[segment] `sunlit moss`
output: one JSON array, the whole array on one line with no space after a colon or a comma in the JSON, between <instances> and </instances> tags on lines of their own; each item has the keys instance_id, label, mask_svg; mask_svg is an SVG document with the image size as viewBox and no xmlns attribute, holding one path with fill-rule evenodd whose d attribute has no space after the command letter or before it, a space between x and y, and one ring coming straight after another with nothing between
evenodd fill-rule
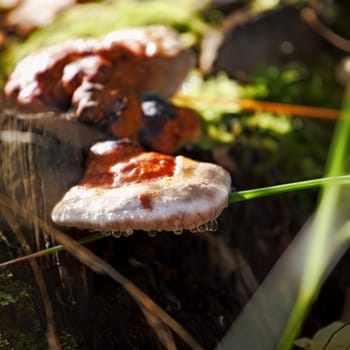
<instances>
[{"instance_id":1,"label":"sunlit moss","mask_svg":"<svg viewBox=\"0 0 350 350\"><path fill-rule=\"evenodd\" d=\"M232 132L226 130L226 128L222 125L209 125L207 131L208 131L208 135L212 140L217 141L223 143L232 143L234 140L234 136Z\"/></svg>"},{"instance_id":2,"label":"sunlit moss","mask_svg":"<svg viewBox=\"0 0 350 350\"><path fill-rule=\"evenodd\" d=\"M290 117L283 115L274 115L270 113L266 113L260 112L261 113L256 113L250 117L247 121L247 125L251 127L255 127L264 130L270 130L275 133L280 134L284 134L289 133L292 129L292 125Z\"/></svg>"},{"instance_id":3,"label":"sunlit moss","mask_svg":"<svg viewBox=\"0 0 350 350\"><path fill-rule=\"evenodd\" d=\"M242 89L238 83L230 78L224 73L219 73L215 76L205 80L201 74L197 71L193 71L189 76L185 82L180 93L189 96L189 98L182 102L195 109L200 113L203 119L207 122L220 121L224 113L235 113L239 111L239 107L234 101L239 99L241 95Z\"/></svg>"},{"instance_id":4,"label":"sunlit moss","mask_svg":"<svg viewBox=\"0 0 350 350\"><path fill-rule=\"evenodd\" d=\"M150 0L146 1L136 0L117 0L95 3L79 4L75 6L58 16L54 22L44 27L33 32L32 35L23 42L18 42L11 45L4 56L3 63L7 68L7 73L11 70L15 62L31 52L41 47L63 42L70 38L79 37L96 37L117 29L155 24L165 24L173 27L183 34L185 40L190 44L195 43L198 35L205 30L206 24L199 14L200 8L195 5L193 1L178 1L175 7L173 2L169 0Z\"/></svg>"},{"instance_id":5,"label":"sunlit moss","mask_svg":"<svg viewBox=\"0 0 350 350\"><path fill-rule=\"evenodd\" d=\"M251 10L256 12L260 12L270 10L277 7L280 3L280 0L253 0L251 3Z\"/></svg>"}]
</instances>

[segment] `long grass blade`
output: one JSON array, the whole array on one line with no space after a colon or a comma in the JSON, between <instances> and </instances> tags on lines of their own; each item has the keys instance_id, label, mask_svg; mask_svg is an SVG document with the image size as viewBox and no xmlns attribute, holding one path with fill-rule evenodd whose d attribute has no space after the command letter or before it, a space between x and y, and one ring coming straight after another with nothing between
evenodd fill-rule
<instances>
[{"instance_id":1,"label":"long grass blade","mask_svg":"<svg viewBox=\"0 0 350 350\"><path fill-rule=\"evenodd\" d=\"M57 252L61 251L65 249L63 245L58 245L45 249L13 259L0 263L0 268L8 267L8 266L22 262L28 261L34 259ZM108 236L97 233L98 234L93 234L76 241L79 244L85 244L89 243L108 237Z\"/></svg>"},{"instance_id":2,"label":"long grass blade","mask_svg":"<svg viewBox=\"0 0 350 350\"><path fill-rule=\"evenodd\" d=\"M316 188L322 186L329 184L338 184L336 185L350 184L350 175L344 175L342 176L338 176L319 178L307 180L299 181L291 183L269 186L261 188L232 192L229 196L229 202L232 203L269 196L276 195L289 192L298 191Z\"/></svg>"},{"instance_id":3,"label":"long grass blade","mask_svg":"<svg viewBox=\"0 0 350 350\"><path fill-rule=\"evenodd\" d=\"M321 197L311 228L314 234L310 243L304 272L296 302L279 345L279 349L290 349L295 338L299 332L306 316L321 287L323 281L327 272L340 258L344 252L345 247L341 247L337 250L334 249L340 225L344 225L344 220L348 220L348 215L341 217L341 211L343 211L349 198L344 198L344 191L346 193L346 188L342 187L335 183L323 185ZM329 154L326 176L338 176L343 175L346 171L346 160L349 152L350 134L350 83L346 91L342 113L342 117L337 124ZM345 204L341 203L345 200Z\"/></svg>"},{"instance_id":4,"label":"long grass blade","mask_svg":"<svg viewBox=\"0 0 350 350\"><path fill-rule=\"evenodd\" d=\"M321 287L322 283L348 246L349 228L348 224L349 216L349 201L347 180L342 184L332 180L319 183L317 179L311 186L322 186L321 199L314 218L304 228L293 241L248 303L218 347L219 350L242 349L255 349L266 350L277 349L286 350L290 349L301 328L307 314ZM346 179L345 172L345 162L349 149L350 127L350 88L348 87L340 120L337 125L329 155L329 160L325 179L331 179L336 177ZM244 195L240 194L243 199L250 196L256 198L260 196L278 192L268 188L260 192L248 192ZM241 199L237 193L229 198L233 202ZM285 190L282 184L281 191ZM311 184L306 183L306 188Z\"/></svg>"},{"instance_id":5,"label":"long grass blade","mask_svg":"<svg viewBox=\"0 0 350 350\"><path fill-rule=\"evenodd\" d=\"M0 205L9 209L13 212L24 216L30 218L36 226L51 236L65 248L65 250L86 266L98 273L105 274L121 285L134 299L138 304L160 320L171 329L192 349L199 350L203 349L200 345L181 325L162 309L151 299L133 283L120 273L104 260L85 247L81 245L71 238L62 232L58 230L40 218L29 212L16 203L15 203L0 195Z\"/></svg>"}]
</instances>

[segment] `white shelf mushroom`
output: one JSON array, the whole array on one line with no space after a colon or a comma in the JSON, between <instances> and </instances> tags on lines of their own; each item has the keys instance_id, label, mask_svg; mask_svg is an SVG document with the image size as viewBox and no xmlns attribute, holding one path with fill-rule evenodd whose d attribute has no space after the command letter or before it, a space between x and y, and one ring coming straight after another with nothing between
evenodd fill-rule
<instances>
[{"instance_id":1,"label":"white shelf mushroom","mask_svg":"<svg viewBox=\"0 0 350 350\"><path fill-rule=\"evenodd\" d=\"M198 162L182 156L173 156L152 152L148 152L127 140L100 142L91 147L86 172L84 177L79 184L71 188L53 210L52 219L56 224L104 232L112 232L115 236L131 234L135 230L143 230L152 232L161 230L172 231L179 234L184 229L201 231L208 230L215 230L215 221L222 211L228 204L228 196L231 189L231 178L227 171L215 164Z\"/></svg>"}]
</instances>

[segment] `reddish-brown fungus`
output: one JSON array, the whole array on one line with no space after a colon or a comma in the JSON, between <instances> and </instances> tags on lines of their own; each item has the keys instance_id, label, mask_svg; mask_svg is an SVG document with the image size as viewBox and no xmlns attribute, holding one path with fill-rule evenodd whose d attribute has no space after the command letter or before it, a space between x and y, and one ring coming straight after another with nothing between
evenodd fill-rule
<instances>
[{"instance_id":1,"label":"reddish-brown fungus","mask_svg":"<svg viewBox=\"0 0 350 350\"><path fill-rule=\"evenodd\" d=\"M157 231L166 230L178 233L184 229L199 230L210 229L215 226L213 222L227 205L231 184L230 176L225 170L214 164L198 162L181 156L174 157L153 152L145 152L127 140L122 141L108 141L95 144L91 149L86 174L79 184L71 188L53 210L52 219L57 224L101 231L128 232L135 230Z\"/></svg>"},{"instance_id":2,"label":"reddish-brown fungus","mask_svg":"<svg viewBox=\"0 0 350 350\"><path fill-rule=\"evenodd\" d=\"M30 111L46 111L51 109L62 111L69 109L73 110L77 119L82 122L94 124L105 132L120 138L127 137L150 149L165 153L174 153L181 145L198 140L200 126L196 114L189 109L175 107L165 100L177 90L193 63L192 52L182 44L178 35L170 28L163 26L149 26L149 27L124 30L111 33L100 39L76 39L57 46L46 48L25 58L18 64L6 83L5 92L6 97L20 107Z\"/></svg>"},{"instance_id":3,"label":"reddish-brown fungus","mask_svg":"<svg viewBox=\"0 0 350 350\"><path fill-rule=\"evenodd\" d=\"M75 91L84 83L101 84L107 93L112 90L139 92L150 91L157 93L164 97L168 97L176 92L194 62L192 52L183 45L176 32L166 26L150 26L148 27L123 30L111 33L100 39L75 39L59 45L43 49L28 56L19 62L7 82L5 88L5 95L11 99L18 105L30 111L45 111L49 109L63 109L80 103L76 100L71 101Z\"/></svg>"}]
</instances>

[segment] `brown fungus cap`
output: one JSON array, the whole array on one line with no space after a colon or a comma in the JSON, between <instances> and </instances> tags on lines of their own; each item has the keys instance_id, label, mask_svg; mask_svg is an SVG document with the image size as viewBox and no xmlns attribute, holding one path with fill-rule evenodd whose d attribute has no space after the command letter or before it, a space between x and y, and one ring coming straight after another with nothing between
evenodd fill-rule
<instances>
[{"instance_id":1,"label":"brown fungus cap","mask_svg":"<svg viewBox=\"0 0 350 350\"><path fill-rule=\"evenodd\" d=\"M228 203L228 197L231 187L230 175L220 166L208 163L198 162L182 156L175 157L154 152L146 152L136 145L126 140L120 141L106 141L95 144L90 151L86 173L84 177L79 184L71 188L53 210L52 215L53 221L60 225L105 232L114 231L131 232L135 230L156 231L165 230L169 231L180 232L184 229L195 229L217 218Z\"/></svg>"},{"instance_id":2,"label":"brown fungus cap","mask_svg":"<svg viewBox=\"0 0 350 350\"><path fill-rule=\"evenodd\" d=\"M193 53L182 43L178 34L169 27L158 25L122 30L110 33L103 38L75 39L59 45L44 48L29 55L19 62L10 76L4 88L5 95L12 103L28 111L65 110L69 108L81 108L82 102L74 95L75 91L87 84L101 86L105 94L102 99L104 103L113 101L113 90L140 92L151 91L159 94L166 98L171 96L178 90L189 70L193 67L194 61ZM92 99L89 103L97 103L101 100ZM86 99L86 94L82 96Z\"/></svg>"}]
</instances>

